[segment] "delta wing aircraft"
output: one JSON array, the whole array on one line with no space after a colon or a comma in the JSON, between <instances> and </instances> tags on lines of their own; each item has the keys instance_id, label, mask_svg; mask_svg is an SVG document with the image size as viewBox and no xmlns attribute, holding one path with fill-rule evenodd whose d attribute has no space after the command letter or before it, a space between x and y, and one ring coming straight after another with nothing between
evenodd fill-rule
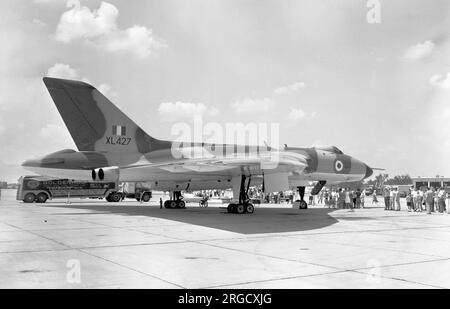
<instances>
[{"instance_id":1,"label":"delta wing aircraft","mask_svg":"<svg viewBox=\"0 0 450 309\"><path fill-rule=\"evenodd\" d=\"M300 208L308 208L304 200L305 186L313 180L316 184L311 193L318 194L325 184L361 180L371 176L373 171L368 165L344 153L334 146L318 148L285 147L278 149L265 145L261 146L188 142L184 143L157 139L147 134L94 87L84 82L45 77L43 80L79 151L63 150L35 159L25 161L22 166L31 171L44 176L82 180L109 181L145 181L150 183L153 190L170 191L172 197L163 204L167 208L185 208L185 203L182 199L181 192L187 190L226 189L232 188L235 199L228 207L228 212L241 214L255 212L247 194L250 184L262 184L264 192L275 192L297 188L300 196ZM117 201L121 198L117 193L106 198L111 201Z\"/></svg>"}]
</instances>

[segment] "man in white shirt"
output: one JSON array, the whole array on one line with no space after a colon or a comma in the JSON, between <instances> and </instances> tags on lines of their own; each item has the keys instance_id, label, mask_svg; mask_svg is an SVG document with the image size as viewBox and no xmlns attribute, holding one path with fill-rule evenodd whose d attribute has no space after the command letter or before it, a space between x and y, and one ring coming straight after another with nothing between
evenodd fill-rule
<instances>
[{"instance_id":1,"label":"man in white shirt","mask_svg":"<svg viewBox=\"0 0 450 309\"><path fill-rule=\"evenodd\" d=\"M447 213L450 214L450 192L447 192L446 195L447 201L446 205Z\"/></svg>"},{"instance_id":2,"label":"man in white shirt","mask_svg":"<svg viewBox=\"0 0 450 309\"><path fill-rule=\"evenodd\" d=\"M395 188L394 191L394 199L395 209L396 211L400 211L401 210L400 201L400 195L397 188Z\"/></svg>"}]
</instances>

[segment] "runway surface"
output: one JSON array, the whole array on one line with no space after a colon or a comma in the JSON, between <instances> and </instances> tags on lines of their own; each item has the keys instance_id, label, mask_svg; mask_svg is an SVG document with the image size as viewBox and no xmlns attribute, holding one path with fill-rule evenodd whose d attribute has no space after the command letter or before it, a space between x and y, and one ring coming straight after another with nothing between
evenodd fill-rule
<instances>
[{"instance_id":1,"label":"runway surface","mask_svg":"<svg viewBox=\"0 0 450 309\"><path fill-rule=\"evenodd\" d=\"M69 206L62 200L38 204L26 204L14 200L15 190L3 190L0 205L0 288L420 288L450 288L450 214L409 213L403 208L401 212L384 211L381 204L352 212L315 206L305 210L293 209L286 205L258 205L254 215L229 214L217 204L212 204L207 208L200 208L195 204L190 204L187 209L174 210L160 209L156 201L146 205L131 201L116 204L93 200L73 200Z\"/></svg>"}]
</instances>

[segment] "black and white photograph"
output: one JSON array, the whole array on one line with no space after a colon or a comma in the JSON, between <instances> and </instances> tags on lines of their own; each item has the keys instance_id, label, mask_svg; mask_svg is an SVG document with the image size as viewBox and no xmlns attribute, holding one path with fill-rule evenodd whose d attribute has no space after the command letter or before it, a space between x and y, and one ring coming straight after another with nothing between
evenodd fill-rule
<instances>
[{"instance_id":1,"label":"black and white photograph","mask_svg":"<svg viewBox=\"0 0 450 309\"><path fill-rule=\"evenodd\" d=\"M171 291L170 304L193 304L205 307L221 304L250 304L260 306L277 303L275 291L323 289L449 289L450 281L450 1L444 0L83 0L1 0L0 11L0 289L137 289Z\"/></svg>"}]
</instances>

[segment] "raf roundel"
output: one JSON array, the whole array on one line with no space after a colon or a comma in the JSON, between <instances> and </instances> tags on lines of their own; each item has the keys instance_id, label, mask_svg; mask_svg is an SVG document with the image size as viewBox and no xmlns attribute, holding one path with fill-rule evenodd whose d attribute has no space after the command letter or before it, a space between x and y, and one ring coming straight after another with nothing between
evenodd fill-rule
<instances>
[{"instance_id":1,"label":"raf roundel","mask_svg":"<svg viewBox=\"0 0 450 309\"><path fill-rule=\"evenodd\" d=\"M343 161L337 160L335 162L335 168L337 172L341 172L343 170L344 166L345 165L341 162Z\"/></svg>"}]
</instances>

